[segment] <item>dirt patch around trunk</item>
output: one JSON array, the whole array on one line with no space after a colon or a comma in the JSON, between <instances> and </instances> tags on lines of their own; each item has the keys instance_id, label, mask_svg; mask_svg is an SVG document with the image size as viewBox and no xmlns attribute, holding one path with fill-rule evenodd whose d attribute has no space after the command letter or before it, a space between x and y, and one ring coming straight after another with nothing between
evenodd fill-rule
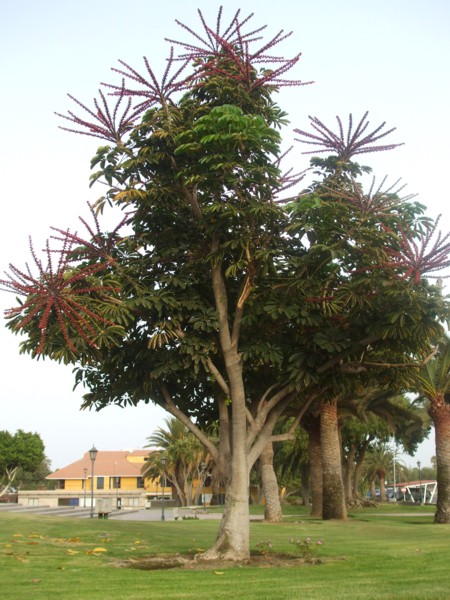
<instances>
[{"instance_id":1,"label":"dirt patch around trunk","mask_svg":"<svg viewBox=\"0 0 450 600\"><path fill-rule=\"evenodd\" d=\"M234 567L255 567L262 568L285 567L294 567L318 565L332 561L339 560L346 560L343 558L320 558L306 559L295 556L289 555L271 553L263 555L252 555L248 561L244 563L237 563L233 561L219 560L203 560L199 557L194 555L162 555L145 557L137 559L129 559L115 562L115 566L119 568L130 568L142 570L165 570L169 569L204 570L219 572L223 569Z\"/></svg>"}]
</instances>

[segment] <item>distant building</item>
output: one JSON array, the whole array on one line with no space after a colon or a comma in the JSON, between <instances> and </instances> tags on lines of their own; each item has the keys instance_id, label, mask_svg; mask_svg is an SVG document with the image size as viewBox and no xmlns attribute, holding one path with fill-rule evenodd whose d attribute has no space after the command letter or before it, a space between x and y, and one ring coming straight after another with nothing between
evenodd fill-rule
<instances>
[{"instance_id":1,"label":"distant building","mask_svg":"<svg viewBox=\"0 0 450 600\"><path fill-rule=\"evenodd\" d=\"M401 501L424 504L436 504L437 498L437 480L421 480L419 481L404 482L396 483L395 486L390 483L386 484L386 493L390 501Z\"/></svg>"},{"instance_id":2,"label":"distant building","mask_svg":"<svg viewBox=\"0 0 450 600\"><path fill-rule=\"evenodd\" d=\"M144 508L153 500L162 498L171 499L172 491L170 487L162 488L160 478L154 479L142 476L142 468L152 451L148 450L98 451L94 465L94 479L92 479L92 464L88 451L84 454L83 458L48 475L45 479L56 482L56 490L19 491L18 502L24 505L33 506L41 506L46 505L52 507L62 506L91 507L92 489L94 493L94 507L98 499L111 499L113 508L129 509Z\"/></svg>"}]
</instances>

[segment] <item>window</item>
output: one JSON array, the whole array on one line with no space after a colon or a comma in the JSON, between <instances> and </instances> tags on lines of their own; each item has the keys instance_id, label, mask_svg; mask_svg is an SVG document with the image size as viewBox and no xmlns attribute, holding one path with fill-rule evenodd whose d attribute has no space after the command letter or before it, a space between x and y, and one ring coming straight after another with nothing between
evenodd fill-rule
<instances>
[{"instance_id":1,"label":"window","mask_svg":"<svg viewBox=\"0 0 450 600\"><path fill-rule=\"evenodd\" d=\"M137 477L137 488L144 488L144 478L142 477Z\"/></svg>"},{"instance_id":2,"label":"window","mask_svg":"<svg viewBox=\"0 0 450 600\"><path fill-rule=\"evenodd\" d=\"M121 482L120 477L116 476L109 478L109 488L112 489L120 489L121 485Z\"/></svg>"},{"instance_id":3,"label":"window","mask_svg":"<svg viewBox=\"0 0 450 600\"><path fill-rule=\"evenodd\" d=\"M104 489L104 477L97 477L97 490Z\"/></svg>"}]
</instances>

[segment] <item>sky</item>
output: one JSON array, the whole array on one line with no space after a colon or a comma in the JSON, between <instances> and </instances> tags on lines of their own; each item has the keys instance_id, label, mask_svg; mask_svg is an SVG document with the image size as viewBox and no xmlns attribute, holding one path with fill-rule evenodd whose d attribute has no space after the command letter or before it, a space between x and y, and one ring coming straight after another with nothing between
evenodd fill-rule
<instances>
[{"instance_id":1,"label":"sky","mask_svg":"<svg viewBox=\"0 0 450 600\"><path fill-rule=\"evenodd\" d=\"M200 8L207 22L214 25L219 3L202 0L192 3L175 0L162 5L148 0L39 0L0 1L0 104L1 124L0 163L1 199L0 272L7 270L10 262L21 269L30 258L27 239L32 236L35 249L43 248L52 226L77 229L78 217L87 215L87 202L102 196L102 188L88 189L89 162L101 140L67 133L57 128L61 122L54 112L64 113L72 107L67 92L89 105L101 82L118 81L111 69L119 58L142 71L144 55L161 75L170 46L163 38L187 40L187 33L175 23L175 18L195 29L200 23L196 9ZM450 107L450 2L444 0L381 0L366 2L359 0L278 0L274 2L226 2L224 23L240 8L243 16L255 12L252 22L256 27L267 24L268 39L282 29L294 32L276 52L288 58L302 51L302 58L289 76L315 84L282 89L277 102L288 112L291 125L284 135L291 145L291 129L308 127L308 115L315 116L334 127L336 114L346 119L350 112L357 121L367 110L373 127L386 120L387 127L398 127L389 140L406 144L390 152L367 157L366 163L372 166L379 182L387 175L392 184L399 178L408 185L403 193L415 193L434 219L441 213L440 229L450 231L449 187L447 181L449 169ZM83 389L73 390L72 368L19 354L19 339L0 326L1 411L0 428L13 432L19 429L40 433L54 470L79 459L93 444L100 450L142 448L153 431L164 424L165 412L151 404L130 408L109 407L98 413L80 410ZM428 464L435 451L433 435L413 457L402 457L407 465ZM299 146L295 146L295 164L299 171L309 165ZM0 291L0 312L14 305L14 296Z\"/></svg>"}]
</instances>

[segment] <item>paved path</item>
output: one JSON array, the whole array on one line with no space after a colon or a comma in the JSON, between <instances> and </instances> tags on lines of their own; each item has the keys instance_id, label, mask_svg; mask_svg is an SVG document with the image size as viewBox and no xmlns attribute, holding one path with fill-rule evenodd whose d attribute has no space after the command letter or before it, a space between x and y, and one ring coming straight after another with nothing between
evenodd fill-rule
<instances>
[{"instance_id":1,"label":"paved path","mask_svg":"<svg viewBox=\"0 0 450 600\"><path fill-rule=\"evenodd\" d=\"M182 520L183 516L194 518L195 517L201 520L220 520L222 517L222 513L211 512L208 510L203 512L202 508L196 509L177 509L170 508L165 509L164 516L166 521L173 521L177 519ZM135 511L115 511L109 518L120 520L143 521L162 521L162 512L161 508L152 508L150 509ZM250 520L263 520L263 515L251 515Z\"/></svg>"},{"instance_id":2,"label":"paved path","mask_svg":"<svg viewBox=\"0 0 450 600\"><path fill-rule=\"evenodd\" d=\"M47 506L35 507L22 506L17 504L2 504L0 507L0 512L13 512L16 514L29 514L81 518L90 518L90 508L68 507L58 507L52 508ZM115 510L109 514L109 519L119 520L142 521L162 521L162 511L161 507L147 509L139 510ZM183 516L200 519L217 520L221 519L222 513L215 513L208 510L204 512L202 508L194 509L178 509L172 508L165 508L164 515L166 521L182 520ZM250 518L259 520L263 516L253 516ZM97 513L94 512L94 518L97 518Z\"/></svg>"}]
</instances>

